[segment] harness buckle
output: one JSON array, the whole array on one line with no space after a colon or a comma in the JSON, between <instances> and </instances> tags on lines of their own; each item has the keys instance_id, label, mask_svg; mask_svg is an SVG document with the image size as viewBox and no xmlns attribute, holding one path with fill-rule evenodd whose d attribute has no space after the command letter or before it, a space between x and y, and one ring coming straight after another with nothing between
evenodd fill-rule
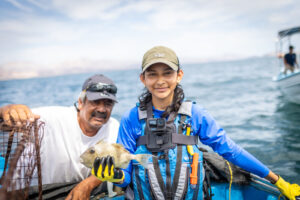
<instances>
[{"instance_id":1,"label":"harness buckle","mask_svg":"<svg viewBox=\"0 0 300 200\"><path fill-rule=\"evenodd\" d=\"M183 130L185 130L188 124L182 121L180 121L180 123L182 127Z\"/></svg>"},{"instance_id":2,"label":"harness buckle","mask_svg":"<svg viewBox=\"0 0 300 200\"><path fill-rule=\"evenodd\" d=\"M164 141L162 136L158 136L157 135L156 142L158 145L162 145L164 142Z\"/></svg>"},{"instance_id":3,"label":"harness buckle","mask_svg":"<svg viewBox=\"0 0 300 200\"><path fill-rule=\"evenodd\" d=\"M162 154L157 158L160 160L165 159L166 158L166 154Z\"/></svg>"},{"instance_id":4,"label":"harness buckle","mask_svg":"<svg viewBox=\"0 0 300 200\"><path fill-rule=\"evenodd\" d=\"M172 133L176 132L176 128L174 123L169 124L168 125L165 118L148 118L146 122L145 133L147 134L145 134L147 138L146 143L147 149L151 152L158 152L169 149L173 148L177 145L172 143Z\"/></svg>"}]
</instances>

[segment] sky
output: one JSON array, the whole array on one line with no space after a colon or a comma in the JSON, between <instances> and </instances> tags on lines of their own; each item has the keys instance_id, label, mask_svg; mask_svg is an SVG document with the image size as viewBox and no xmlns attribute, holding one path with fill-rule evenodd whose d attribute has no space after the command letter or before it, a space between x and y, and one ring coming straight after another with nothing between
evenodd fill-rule
<instances>
[{"instance_id":1,"label":"sky","mask_svg":"<svg viewBox=\"0 0 300 200\"><path fill-rule=\"evenodd\" d=\"M0 80L58 75L68 73L76 73L114 69L140 68L143 54L155 45L163 45L171 48L176 52L181 63L191 63L241 59L249 57L270 55L274 53L277 33L280 30L300 25L300 4L298 0L208 0L89 0L0 0Z\"/></svg>"}]
</instances>

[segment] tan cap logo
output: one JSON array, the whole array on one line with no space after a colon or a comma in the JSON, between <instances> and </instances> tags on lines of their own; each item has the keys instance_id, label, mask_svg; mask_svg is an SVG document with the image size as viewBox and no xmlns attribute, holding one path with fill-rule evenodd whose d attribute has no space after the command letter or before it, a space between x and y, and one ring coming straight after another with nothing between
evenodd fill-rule
<instances>
[{"instance_id":1,"label":"tan cap logo","mask_svg":"<svg viewBox=\"0 0 300 200\"><path fill-rule=\"evenodd\" d=\"M160 58L165 57L165 54L163 53L157 53L153 55L155 56L154 57Z\"/></svg>"}]
</instances>

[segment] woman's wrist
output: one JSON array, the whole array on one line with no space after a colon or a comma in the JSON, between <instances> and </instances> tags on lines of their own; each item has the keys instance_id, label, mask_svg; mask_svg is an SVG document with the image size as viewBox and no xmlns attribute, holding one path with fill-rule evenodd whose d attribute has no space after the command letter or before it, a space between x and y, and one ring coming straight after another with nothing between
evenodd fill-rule
<instances>
[{"instance_id":1,"label":"woman's wrist","mask_svg":"<svg viewBox=\"0 0 300 200\"><path fill-rule=\"evenodd\" d=\"M272 183L273 184L274 184L278 181L279 177L280 176L276 174L271 171L269 173L265 178L266 179Z\"/></svg>"}]
</instances>

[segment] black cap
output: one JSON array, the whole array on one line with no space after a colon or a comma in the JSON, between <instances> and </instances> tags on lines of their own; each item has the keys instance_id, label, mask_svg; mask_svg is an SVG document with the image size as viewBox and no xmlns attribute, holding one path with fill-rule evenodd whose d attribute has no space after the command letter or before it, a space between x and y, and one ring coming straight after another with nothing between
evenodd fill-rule
<instances>
[{"instance_id":1,"label":"black cap","mask_svg":"<svg viewBox=\"0 0 300 200\"><path fill-rule=\"evenodd\" d=\"M102 74L97 74L88 78L84 83L82 87L82 91L86 91L86 95L87 99L91 101L95 100L104 99L109 99L115 101L113 102L117 102L116 98L117 88L113 81L107 77Z\"/></svg>"}]
</instances>

